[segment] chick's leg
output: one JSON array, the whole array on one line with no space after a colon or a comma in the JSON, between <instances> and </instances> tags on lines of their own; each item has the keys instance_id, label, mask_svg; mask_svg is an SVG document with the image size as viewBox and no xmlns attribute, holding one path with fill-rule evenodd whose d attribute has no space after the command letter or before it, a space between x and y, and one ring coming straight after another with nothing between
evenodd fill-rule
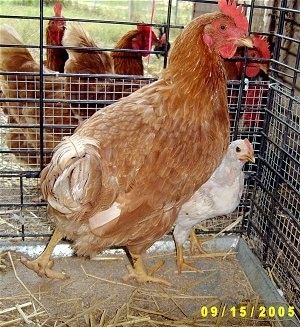
<instances>
[{"instance_id":1,"label":"chick's leg","mask_svg":"<svg viewBox=\"0 0 300 327\"><path fill-rule=\"evenodd\" d=\"M185 262L183 255L183 246L176 243L176 261L178 273L180 273L183 271L191 271L198 272L202 273L203 271Z\"/></svg>"},{"instance_id":2,"label":"chick's leg","mask_svg":"<svg viewBox=\"0 0 300 327\"><path fill-rule=\"evenodd\" d=\"M209 240L213 238L211 237L206 237L201 240L198 238L195 232L195 230L192 230L190 233L190 239L189 237L190 243L190 250L191 254L195 254L197 252L201 254L204 254L208 252L204 249L203 244Z\"/></svg>"},{"instance_id":3,"label":"chick's leg","mask_svg":"<svg viewBox=\"0 0 300 327\"><path fill-rule=\"evenodd\" d=\"M134 279L138 282L141 283L150 282L162 284L169 286L172 284L166 280L159 278L154 277L151 275L160 268L163 264L163 262L160 262L151 269L151 272L148 273L145 267L143 260L141 256L130 253L131 257L133 261L133 268L131 265L127 267L129 271L128 275L124 277L125 282L126 281L130 279Z\"/></svg>"},{"instance_id":4,"label":"chick's leg","mask_svg":"<svg viewBox=\"0 0 300 327\"><path fill-rule=\"evenodd\" d=\"M63 279L67 276L65 274L58 272L52 270L53 264L53 260L50 260L51 255L55 247L61 239L62 239L63 235L60 230L56 228L46 248L42 254L36 259L31 261L32 260L28 260L25 258L21 258L21 261L25 266L34 271L41 277L45 276L52 279Z\"/></svg>"}]
</instances>

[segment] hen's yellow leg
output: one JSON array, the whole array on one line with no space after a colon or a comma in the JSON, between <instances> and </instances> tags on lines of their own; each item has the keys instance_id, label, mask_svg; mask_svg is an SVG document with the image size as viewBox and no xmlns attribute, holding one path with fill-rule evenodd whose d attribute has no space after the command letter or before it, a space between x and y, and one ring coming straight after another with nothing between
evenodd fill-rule
<instances>
[{"instance_id":1,"label":"hen's yellow leg","mask_svg":"<svg viewBox=\"0 0 300 327\"><path fill-rule=\"evenodd\" d=\"M162 284L169 286L172 284L166 280L161 278L157 278L152 276L163 264L163 262L160 262L156 265L149 271L152 271L148 273L145 267L143 260L141 256L130 253L131 256L133 261L133 268L131 265L127 266L129 273L128 275L124 277L125 282L126 281L130 279L134 279L138 282L141 283L150 282Z\"/></svg>"},{"instance_id":2,"label":"hen's yellow leg","mask_svg":"<svg viewBox=\"0 0 300 327\"><path fill-rule=\"evenodd\" d=\"M55 247L61 239L62 239L63 235L60 230L56 228L45 250L44 251L37 259L33 260L28 260L25 258L21 258L21 261L25 266L34 271L41 277L45 276L52 279L63 279L67 276L63 273L57 272L52 270L53 264L53 260L49 260Z\"/></svg>"},{"instance_id":3,"label":"hen's yellow leg","mask_svg":"<svg viewBox=\"0 0 300 327\"><path fill-rule=\"evenodd\" d=\"M204 254L208 252L204 249L203 244L212 238L211 236L209 237L202 238L201 240L198 238L194 230L192 230L190 234L190 239L189 237L190 243L190 250L191 254L195 254L197 252L201 254Z\"/></svg>"},{"instance_id":4,"label":"hen's yellow leg","mask_svg":"<svg viewBox=\"0 0 300 327\"><path fill-rule=\"evenodd\" d=\"M191 271L198 272L202 273L203 271L185 262L183 255L183 246L176 243L176 261L178 273L180 273L183 271Z\"/></svg>"}]
</instances>

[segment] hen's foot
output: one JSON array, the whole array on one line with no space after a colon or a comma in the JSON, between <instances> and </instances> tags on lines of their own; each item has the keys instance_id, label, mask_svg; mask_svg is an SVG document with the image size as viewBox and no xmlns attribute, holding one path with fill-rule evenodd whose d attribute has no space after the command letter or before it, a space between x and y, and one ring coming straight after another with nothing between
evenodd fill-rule
<instances>
[{"instance_id":1,"label":"hen's foot","mask_svg":"<svg viewBox=\"0 0 300 327\"><path fill-rule=\"evenodd\" d=\"M54 264L52 260L50 260L51 255L55 247L61 239L62 239L63 235L59 229L55 228L54 232L47 246L42 254L36 259L31 261L32 260L28 260L25 258L21 258L21 261L25 266L34 271L41 277L45 276L49 278L56 279L62 279L66 278L66 275L52 270L53 264Z\"/></svg>"},{"instance_id":2,"label":"hen's foot","mask_svg":"<svg viewBox=\"0 0 300 327\"><path fill-rule=\"evenodd\" d=\"M38 276L43 277L47 277L53 279L64 279L68 277L65 273L61 272L58 272L51 269L52 268L54 264L53 260L48 261L46 262L38 258L35 260L27 260L26 258L22 257L21 262L28 268L36 272Z\"/></svg>"},{"instance_id":3,"label":"hen's foot","mask_svg":"<svg viewBox=\"0 0 300 327\"><path fill-rule=\"evenodd\" d=\"M194 272L203 273L203 270L197 268L188 263L183 260L182 262L177 262L177 269L179 274L183 272L189 271Z\"/></svg>"},{"instance_id":4,"label":"hen's foot","mask_svg":"<svg viewBox=\"0 0 300 327\"><path fill-rule=\"evenodd\" d=\"M143 272L135 270L131 265L128 265L127 267L129 274L123 277L123 280L127 282L129 280L133 279L137 281L139 283L146 283L148 282L162 284L167 286L171 286L171 283L166 280L162 278L153 277L151 274L147 274L147 272ZM156 267L155 270L157 270Z\"/></svg>"},{"instance_id":5,"label":"hen's foot","mask_svg":"<svg viewBox=\"0 0 300 327\"><path fill-rule=\"evenodd\" d=\"M133 262L133 266L130 265L126 267L128 268L129 274L123 278L126 281L133 279L140 283L144 283L149 282L162 284L167 286L171 286L171 283L166 280L161 278L153 277L153 275L157 270L161 268L164 263L164 261L160 261L156 264L147 272L147 271L144 265L143 260L141 256L130 253Z\"/></svg>"}]
</instances>

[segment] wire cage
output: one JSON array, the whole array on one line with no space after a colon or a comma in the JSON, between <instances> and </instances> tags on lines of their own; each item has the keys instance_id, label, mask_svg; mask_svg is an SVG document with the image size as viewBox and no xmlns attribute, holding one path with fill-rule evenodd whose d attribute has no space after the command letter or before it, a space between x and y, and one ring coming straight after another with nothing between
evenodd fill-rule
<instances>
[{"instance_id":1,"label":"wire cage","mask_svg":"<svg viewBox=\"0 0 300 327\"><path fill-rule=\"evenodd\" d=\"M300 54L299 37L300 11L296 0L276 0L265 2L250 0L242 3L248 15L252 34L257 33L268 38L272 55L268 74L260 78L233 80L228 81L228 99L231 127L231 140L246 137L252 142L257 160L255 164L251 163L245 166L246 182L241 202L235 212L225 217L217 217L204 223L201 227L201 233L218 233L228 224L238 221L231 233L235 233L245 238L249 246L261 262L264 268L269 271L288 302L294 306L298 315L300 307L300 278L299 274L300 254L300 183L300 132L299 128L300 114L299 104L300 100L299 69ZM50 235L52 228L46 216L46 203L42 201L39 186L39 175L43 167L49 162L53 150L63 137L71 135L75 129L84 119L103 107L156 80L156 76L129 76L93 74L35 73L23 71L0 71L2 93L0 121L0 240L16 242L38 240L43 240ZM164 24L148 23L154 27L166 26L168 36L180 31L183 25L179 23L180 8L169 0L165 8ZM44 16L43 6L47 2L40 1L39 16L21 16L25 20L32 19L42 33L50 17ZM215 10L216 1L194 1L194 16ZM25 44L42 63L47 46L42 36L39 44ZM125 25L124 21L118 21L90 19L80 19L80 23L106 25ZM10 20L13 26L16 17L7 13L1 13L0 18L6 22ZM61 95L67 84L70 90ZM67 21L75 21L79 19L64 18ZM127 23L130 27L136 23L131 21ZM161 60L161 69L166 62ZM172 25L174 11L176 16ZM113 50L105 47L101 50ZM250 94L249 89L256 91ZM1 44L0 46L15 46ZM154 57L157 52L152 51Z\"/></svg>"}]
</instances>

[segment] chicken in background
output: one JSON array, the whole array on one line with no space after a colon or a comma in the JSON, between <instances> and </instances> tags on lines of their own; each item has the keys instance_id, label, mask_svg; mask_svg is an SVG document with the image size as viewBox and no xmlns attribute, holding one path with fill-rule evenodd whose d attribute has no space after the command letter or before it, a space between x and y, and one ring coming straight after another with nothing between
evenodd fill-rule
<instances>
[{"instance_id":1,"label":"chicken in background","mask_svg":"<svg viewBox=\"0 0 300 327\"><path fill-rule=\"evenodd\" d=\"M41 187L44 199L48 202L48 216L55 221L55 231L47 247L40 257L32 261L22 258L22 262L41 276L53 278L65 278L64 274L52 270L51 254L56 244L64 237L73 241L73 245L78 255L92 256L109 247L126 247L131 258L132 268L126 280L133 278L140 282L155 282L170 285L167 281L148 274L141 255L156 241L172 229L181 207L201 185L205 183L222 161L229 144L229 121L226 96L227 90L226 77L221 57L228 58L233 57L237 46L252 46L252 41L248 34L248 22L241 7L236 5L236 1L219 0L219 7L221 11L200 16L189 23L175 41L169 59L169 64L159 79L97 112L78 127L73 135L64 139L56 149L50 164L41 172Z\"/></svg>"},{"instance_id":2,"label":"chicken in background","mask_svg":"<svg viewBox=\"0 0 300 327\"><path fill-rule=\"evenodd\" d=\"M245 74L252 80L257 80L256 85L250 84L244 93L244 99L243 106L245 107L244 112L242 117L244 126L248 128L258 127L262 127L263 123L263 116L260 112L262 107L266 104L266 102L268 91L268 86L259 79L259 74L261 70L265 73L267 77L269 66L269 61L258 63L254 62L250 62L247 64ZM253 58L260 58L268 60L272 57L269 48L269 44L266 38L258 35L253 35L253 42L254 48L249 50L249 55Z\"/></svg>"},{"instance_id":3,"label":"chicken in background","mask_svg":"<svg viewBox=\"0 0 300 327\"><path fill-rule=\"evenodd\" d=\"M268 72L270 55L269 44L267 40L264 36L254 34L252 38L253 42L253 49L247 49L247 56L250 60L247 59L246 64L244 59L234 60L236 61L224 60L224 66L228 80L241 80L244 71L244 77L251 81L260 80L262 75L264 80L266 77ZM257 114L257 110L259 109L258 105L263 103L267 90L267 86L258 82L261 86L258 87L252 84L248 85L246 90L244 91L242 99L242 106L246 108L242 118L245 126L252 124L254 118L261 118L261 115ZM232 106L236 107L238 96L238 90L233 90L229 87L228 93L229 101L229 107ZM233 123L232 127L238 126L238 122L235 119L235 112L230 112L230 121ZM234 57L243 57L245 53L244 49L238 49ZM257 105L255 110L254 104Z\"/></svg>"},{"instance_id":4,"label":"chicken in background","mask_svg":"<svg viewBox=\"0 0 300 327\"><path fill-rule=\"evenodd\" d=\"M183 246L190 234L191 244L192 248L198 248L199 252L205 252L200 241L197 237L193 228L197 224L214 217L229 214L235 210L239 204L242 196L244 185L244 174L242 170L244 165L248 161L255 163L254 153L252 145L248 139L239 139L231 143L223 160L208 181L199 188L192 196L188 202L184 203L180 211L173 233L176 245L177 259L176 258L178 272L180 273L185 269L190 270L201 271L185 262L183 255Z\"/></svg>"},{"instance_id":5,"label":"chicken in background","mask_svg":"<svg viewBox=\"0 0 300 327\"><path fill-rule=\"evenodd\" d=\"M97 49L97 45L80 24L69 23L67 26L63 40L63 45L67 47L79 47L82 49L68 49L69 58L65 65L65 73L74 74L79 74L76 76L66 77L66 84L65 89L67 98L71 100L73 114L81 121L89 117L97 110L104 107L106 102L115 101L126 95L130 94L141 87L145 84L149 84L150 80L143 80L137 79L129 80L125 83L117 78L92 76L96 74L111 75L115 73L120 74L122 69L122 73L126 73L132 75L138 75L142 74L141 66L143 68L142 58L142 54L132 53L126 52L126 56L114 57L114 53L109 54L106 52ZM136 50L139 46L141 50L149 46L149 32L152 32L152 43L156 37L149 27L145 26L138 26L138 31L128 32L125 37L120 38L125 45L129 42ZM129 35L134 35L134 39L127 40ZM117 64L117 72L113 67ZM79 76L84 74L90 76Z\"/></svg>"},{"instance_id":6,"label":"chicken in background","mask_svg":"<svg viewBox=\"0 0 300 327\"><path fill-rule=\"evenodd\" d=\"M96 74L114 74L113 61L108 53L95 49L96 45L79 24L69 24L63 39L64 46L77 47L82 47L82 50L68 49L70 57L65 64L65 72L71 74L80 74L84 76L59 77L51 70L44 66L43 74L53 74L49 76L44 76L45 99L44 104L44 124L53 125L53 128L47 127L44 131L43 139L44 163L49 163L54 146L65 136L70 135L78 124L93 114L96 110L106 105L97 100L115 101L122 97L127 95L152 81L136 80L126 84L105 78L92 77ZM26 99L40 100L40 79L38 75L40 71L40 65L34 59L27 48L1 47L1 69L5 72L36 72L37 76L19 75L2 75L1 84L4 98L16 98L21 100L17 102L8 102L2 106L4 112L8 117L7 123L11 125L6 134L6 142L9 148L13 150L16 158L23 163L37 165L41 164L40 125L40 101L31 101ZM23 45L22 40L15 30L7 25L2 25L2 44L17 45ZM33 124L37 127L20 128L19 124L27 123Z\"/></svg>"},{"instance_id":7,"label":"chicken in background","mask_svg":"<svg viewBox=\"0 0 300 327\"><path fill-rule=\"evenodd\" d=\"M261 59L270 60L270 55L269 44L266 38L262 36L256 34L252 36L253 44L253 48L247 49L247 58L251 59L246 61L245 72L245 77L250 78L258 78L261 71L266 74L268 74L269 62L261 61ZM243 58L236 60L224 60L224 65L226 72L228 80L241 80L245 64L245 60ZM244 49L238 48L235 54L235 57L244 57L245 53Z\"/></svg>"},{"instance_id":8,"label":"chicken in background","mask_svg":"<svg viewBox=\"0 0 300 327\"><path fill-rule=\"evenodd\" d=\"M168 56L169 51L171 47L171 45L169 41L167 41L167 31L166 26L162 26L158 28L159 32L158 35L158 39L157 43L154 48L154 51L160 51L164 53L160 54L155 55L159 58L162 56L162 57L167 58Z\"/></svg>"},{"instance_id":9,"label":"chicken in background","mask_svg":"<svg viewBox=\"0 0 300 327\"><path fill-rule=\"evenodd\" d=\"M60 46L60 48L46 48L46 60L44 63L45 66L51 70L56 71L63 73L65 64L68 58L68 54L66 50L62 47L62 40L65 30L66 26L66 22L63 20L58 20L50 19L46 31L46 45L51 46ZM53 8L55 16L55 18L62 18L62 5L59 0L55 0L55 3Z\"/></svg>"},{"instance_id":10,"label":"chicken in background","mask_svg":"<svg viewBox=\"0 0 300 327\"><path fill-rule=\"evenodd\" d=\"M113 51L111 54L114 64L114 69L116 74L125 75L144 75L144 71L143 58L149 55L147 51L151 50L151 47L156 44L158 40L157 37L150 26L139 24L138 23L137 28L138 29L127 32L117 43L114 50L135 50L135 52L129 51ZM139 52L136 50L141 50L145 52Z\"/></svg>"},{"instance_id":11,"label":"chicken in background","mask_svg":"<svg viewBox=\"0 0 300 327\"><path fill-rule=\"evenodd\" d=\"M73 116L71 111L68 105L59 101L64 98L64 78L54 76L44 76L43 83L43 95L40 94L40 66L34 59L27 48L21 46L23 45L21 38L11 26L5 24L0 26L1 42L3 46L0 47L0 69L3 73L0 80L4 98L20 99L20 101L8 101L2 104L3 111L6 116L11 128L6 130L6 142L9 148L14 151L15 157L23 163L38 165L41 163L40 148L41 150L40 119L40 97L44 97L44 115L43 124L46 125L43 136L44 162L48 163L51 158L53 149L60 141L63 136L70 135L73 131L72 125L77 126L78 122ZM44 67L43 73L48 74L53 72ZM21 47L4 47L7 45L16 45ZM6 75L5 72L17 72L13 74ZM29 123L32 127L22 127ZM59 99L53 103L52 99ZM35 75L25 73L36 73ZM49 127L56 124L58 126Z\"/></svg>"},{"instance_id":12,"label":"chicken in background","mask_svg":"<svg viewBox=\"0 0 300 327\"><path fill-rule=\"evenodd\" d=\"M66 99L72 100L71 104L73 115L81 121L91 116L99 107L104 107L94 102L97 100L104 100L106 95L107 89L105 84L105 80L102 80L97 77L93 77L94 74L114 74L113 60L108 52L97 50L97 45L79 23L70 23L67 27L62 42L65 47L79 47L82 49L67 49L69 57L65 64L65 74L75 74L78 76L69 76L65 78L65 93ZM80 74L89 75L87 76L80 76Z\"/></svg>"}]
</instances>

